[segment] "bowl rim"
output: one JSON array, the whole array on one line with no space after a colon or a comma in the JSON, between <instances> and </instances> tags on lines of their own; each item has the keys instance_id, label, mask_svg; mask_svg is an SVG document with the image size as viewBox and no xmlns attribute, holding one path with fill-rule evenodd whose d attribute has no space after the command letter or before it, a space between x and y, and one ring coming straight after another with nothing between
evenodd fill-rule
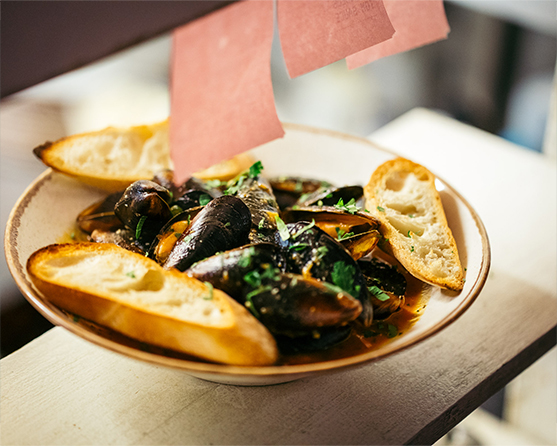
<instances>
[{"instance_id":1,"label":"bowl rim","mask_svg":"<svg viewBox=\"0 0 557 446\"><path fill-rule=\"evenodd\" d=\"M481 262L476 279L465 298L438 323L428 328L418 336L402 339L394 346L390 342L378 349L347 357L312 363L285 365L257 366L240 366L205 362L159 355L116 342L70 321L62 311L53 305L48 303L28 279L17 249L17 242L21 218L27 207L42 185L54 178L56 170L48 168L31 183L19 198L10 213L6 227L4 240L5 256L11 274L19 289L32 306L51 322L92 343L123 355L157 365L161 365L193 373L213 375L225 378L290 377L321 374L334 371L357 367L401 352L441 331L459 318L477 298L486 282L491 264L491 249L486 229L478 214L465 198L440 176L433 174L468 210L477 228L481 241ZM394 157L401 156L393 151L382 147L367 139L332 130L318 128L300 124L283 123L285 130L298 131L328 136L338 139L349 140L366 145Z\"/></svg>"}]
</instances>

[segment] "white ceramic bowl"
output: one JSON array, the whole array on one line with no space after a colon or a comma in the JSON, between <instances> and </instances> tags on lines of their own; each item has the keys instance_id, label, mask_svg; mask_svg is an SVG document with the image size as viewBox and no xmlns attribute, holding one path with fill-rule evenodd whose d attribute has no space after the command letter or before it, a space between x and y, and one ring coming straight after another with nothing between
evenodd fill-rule
<instances>
[{"instance_id":1,"label":"white ceramic bowl","mask_svg":"<svg viewBox=\"0 0 557 446\"><path fill-rule=\"evenodd\" d=\"M26 261L35 250L60 240L70 230L78 213L89 205L105 196L105 193L48 169L34 181L18 201L9 218L5 236L5 249L8 265L17 284L30 303L50 321L93 343L136 359L176 368L203 379L236 385L261 385L274 384L359 366L400 351L428 338L455 320L472 304L486 281L490 263L490 249L484 226L472 207L447 183L439 178L436 184L441 196L449 224L455 237L463 265L466 269L466 281L463 291L456 293L432 287L427 307L419 320L409 330L377 349L345 358L308 364L261 367L242 367L208 363L178 355L171 355L151 349L147 351L141 343L129 339L107 329L75 318L46 301L30 282L25 269ZM274 141L252 150L254 157L263 161L265 176L295 175L326 180L334 184L366 184L377 165L397 155L373 144L367 140L333 132L296 125L285 125L286 134L283 139Z\"/></svg>"}]
</instances>

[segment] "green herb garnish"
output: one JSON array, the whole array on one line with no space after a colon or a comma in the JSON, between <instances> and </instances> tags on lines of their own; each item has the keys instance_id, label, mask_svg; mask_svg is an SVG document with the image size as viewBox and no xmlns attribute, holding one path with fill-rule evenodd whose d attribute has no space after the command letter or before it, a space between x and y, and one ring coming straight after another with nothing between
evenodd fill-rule
<instances>
[{"instance_id":1,"label":"green herb garnish","mask_svg":"<svg viewBox=\"0 0 557 446\"><path fill-rule=\"evenodd\" d=\"M147 216L142 216L139 220L137 226L136 225L135 238L138 239L139 239L142 231L142 229L147 218Z\"/></svg>"},{"instance_id":2,"label":"green herb garnish","mask_svg":"<svg viewBox=\"0 0 557 446\"><path fill-rule=\"evenodd\" d=\"M332 283L353 296L358 295L360 287L354 285L354 276L356 272L353 265L348 265L342 261L336 261L333 266L333 270L331 274Z\"/></svg>"},{"instance_id":3,"label":"green herb garnish","mask_svg":"<svg viewBox=\"0 0 557 446\"><path fill-rule=\"evenodd\" d=\"M172 216L174 216L182 212L183 211L181 207L177 205L173 205L170 209Z\"/></svg>"},{"instance_id":4,"label":"green herb garnish","mask_svg":"<svg viewBox=\"0 0 557 446\"><path fill-rule=\"evenodd\" d=\"M264 169L262 164L261 161L257 161L251 166L250 166L248 175L249 175L250 178L256 178L261 172Z\"/></svg>"},{"instance_id":5,"label":"green herb garnish","mask_svg":"<svg viewBox=\"0 0 557 446\"><path fill-rule=\"evenodd\" d=\"M378 287L374 285L369 287L368 288L368 289L372 295L374 295L377 299L381 301L385 301L390 299L390 296Z\"/></svg>"},{"instance_id":6,"label":"green herb garnish","mask_svg":"<svg viewBox=\"0 0 557 446\"><path fill-rule=\"evenodd\" d=\"M201 206L204 206L208 204L212 199L212 197L207 194L202 194L199 199L199 202Z\"/></svg>"},{"instance_id":7,"label":"green herb garnish","mask_svg":"<svg viewBox=\"0 0 557 446\"><path fill-rule=\"evenodd\" d=\"M328 248L325 246L321 246L317 248L317 260L321 260L328 252Z\"/></svg>"},{"instance_id":8,"label":"green herb garnish","mask_svg":"<svg viewBox=\"0 0 557 446\"><path fill-rule=\"evenodd\" d=\"M356 202L354 198L350 199L349 203L344 204L344 202L342 198L340 198L338 202L334 206L336 209L354 214L360 210L360 209L356 204Z\"/></svg>"},{"instance_id":9,"label":"green herb garnish","mask_svg":"<svg viewBox=\"0 0 557 446\"><path fill-rule=\"evenodd\" d=\"M280 236L283 241L285 241L289 239L290 238L290 234L286 225L282 219L277 215L275 215L275 219Z\"/></svg>"},{"instance_id":10,"label":"green herb garnish","mask_svg":"<svg viewBox=\"0 0 557 446\"><path fill-rule=\"evenodd\" d=\"M137 278L136 277L134 271L130 271L125 274L125 275L133 279Z\"/></svg>"},{"instance_id":11,"label":"green herb garnish","mask_svg":"<svg viewBox=\"0 0 557 446\"><path fill-rule=\"evenodd\" d=\"M287 249L292 249L296 251L301 251L309 246L309 244L297 242L297 243L294 244L288 247L290 248Z\"/></svg>"},{"instance_id":12,"label":"green herb garnish","mask_svg":"<svg viewBox=\"0 0 557 446\"><path fill-rule=\"evenodd\" d=\"M263 229L265 221L264 217L263 219L262 217L258 224L258 228L259 230Z\"/></svg>"},{"instance_id":13,"label":"green herb garnish","mask_svg":"<svg viewBox=\"0 0 557 446\"><path fill-rule=\"evenodd\" d=\"M308 225L299 230L298 232L292 235L292 239L296 239L298 237L303 233L315 226L315 221L316 220L312 219L312 222Z\"/></svg>"},{"instance_id":14,"label":"green herb garnish","mask_svg":"<svg viewBox=\"0 0 557 446\"><path fill-rule=\"evenodd\" d=\"M377 206L377 210L381 212L385 212L385 209L383 207L379 206Z\"/></svg>"},{"instance_id":15,"label":"green herb garnish","mask_svg":"<svg viewBox=\"0 0 557 446\"><path fill-rule=\"evenodd\" d=\"M226 182L223 182L217 179L213 179L215 180L209 180L204 183L210 188L218 188L226 184Z\"/></svg>"},{"instance_id":16,"label":"green herb garnish","mask_svg":"<svg viewBox=\"0 0 557 446\"><path fill-rule=\"evenodd\" d=\"M205 297L202 299L207 300L212 300L213 298L214 289L212 284L208 282L205 281L204 283L208 288L209 290L208 297Z\"/></svg>"},{"instance_id":17,"label":"green herb garnish","mask_svg":"<svg viewBox=\"0 0 557 446\"><path fill-rule=\"evenodd\" d=\"M353 236L354 234L354 232L350 232L346 233L345 231L340 228L336 227L335 229L337 234L337 240L339 240L340 241Z\"/></svg>"}]
</instances>

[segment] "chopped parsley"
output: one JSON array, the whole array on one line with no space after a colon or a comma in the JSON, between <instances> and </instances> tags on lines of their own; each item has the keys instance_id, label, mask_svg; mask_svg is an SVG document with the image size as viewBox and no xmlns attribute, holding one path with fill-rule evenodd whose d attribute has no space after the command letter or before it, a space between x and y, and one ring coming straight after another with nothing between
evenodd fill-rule
<instances>
[{"instance_id":1,"label":"chopped parsley","mask_svg":"<svg viewBox=\"0 0 557 446\"><path fill-rule=\"evenodd\" d=\"M377 210L380 212L385 212L385 209L383 207L379 206L377 206Z\"/></svg>"},{"instance_id":2,"label":"chopped parsley","mask_svg":"<svg viewBox=\"0 0 557 446\"><path fill-rule=\"evenodd\" d=\"M321 260L328 252L328 248L325 246L321 246L316 250L317 252L317 260Z\"/></svg>"},{"instance_id":3,"label":"chopped parsley","mask_svg":"<svg viewBox=\"0 0 557 446\"><path fill-rule=\"evenodd\" d=\"M134 271L130 271L125 274L125 275L133 279L137 278L136 277Z\"/></svg>"},{"instance_id":4,"label":"chopped parsley","mask_svg":"<svg viewBox=\"0 0 557 446\"><path fill-rule=\"evenodd\" d=\"M414 252L414 246L411 246L411 252Z\"/></svg>"},{"instance_id":5,"label":"chopped parsley","mask_svg":"<svg viewBox=\"0 0 557 446\"><path fill-rule=\"evenodd\" d=\"M217 179L213 179L215 180L207 180L205 184L210 188L218 188L226 184L226 182L221 181Z\"/></svg>"},{"instance_id":6,"label":"chopped parsley","mask_svg":"<svg viewBox=\"0 0 557 446\"><path fill-rule=\"evenodd\" d=\"M368 287L368 289L372 295L376 297L377 299L381 301L385 301L390 299L390 296L382 290L377 286L373 285L373 286Z\"/></svg>"},{"instance_id":7,"label":"chopped parsley","mask_svg":"<svg viewBox=\"0 0 557 446\"><path fill-rule=\"evenodd\" d=\"M203 298L205 300L212 300L213 298L214 290L213 285L209 282L204 282L204 284L208 287L209 293L208 291L208 296Z\"/></svg>"},{"instance_id":8,"label":"chopped parsley","mask_svg":"<svg viewBox=\"0 0 557 446\"><path fill-rule=\"evenodd\" d=\"M275 219L280 236L283 241L285 241L289 239L290 238L290 234L286 225L282 219L277 215L275 215Z\"/></svg>"},{"instance_id":9,"label":"chopped parsley","mask_svg":"<svg viewBox=\"0 0 557 446\"><path fill-rule=\"evenodd\" d=\"M181 207L177 205L173 205L170 209L172 216L173 216L177 215L183 211Z\"/></svg>"},{"instance_id":10,"label":"chopped parsley","mask_svg":"<svg viewBox=\"0 0 557 446\"><path fill-rule=\"evenodd\" d=\"M262 217L260 221L259 220L258 228L259 230L263 229L265 221L264 217L263 219Z\"/></svg>"},{"instance_id":11,"label":"chopped parsley","mask_svg":"<svg viewBox=\"0 0 557 446\"><path fill-rule=\"evenodd\" d=\"M231 224L230 222L226 222L224 225L225 228L229 227Z\"/></svg>"},{"instance_id":12,"label":"chopped parsley","mask_svg":"<svg viewBox=\"0 0 557 446\"><path fill-rule=\"evenodd\" d=\"M309 245L310 244L297 242L297 243L294 244L288 247L289 250L292 249L296 251L301 251L309 246Z\"/></svg>"},{"instance_id":13,"label":"chopped parsley","mask_svg":"<svg viewBox=\"0 0 557 446\"><path fill-rule=\"evenodd\" d=\"M212 199L212 197L207 194L202 194L199 199L199 202L201 206L204 206L208 204Z\"/></svg>"},{"instance_id":14,"label":"chopped parsley","mask_svg":"<svg viewBox=\"0 0 557 446\"><path fill-rule=\"evenodd\" d=\"M226 195L233 195L237 194L241 187L242 187L243 183L247 177L246 174L243 174L239 176L237 180L231 180L231 182L227 183L231 185L223 192Z\"/></svg>"},{"instance_id":15,"label":"chopped parsley","mask_svg":"<svg viewBox=\"0 0 557 446\"><path fill-rule=\"evenodd\" d=\"M292 235L292 239L296 239L298 237L303 233L315 226L315 221L316 220L312 219L312 222L308 225L299 230L298 232Z\"/></svg>"},{"instance_id":16,"label":"chopped parsley","mask_svg":"<svg viewBox=\"0 0 557 446\"><path fill-rule=\"evenodd\" d=\"M360 209L356 204L356 202L354 198L350 199L349 203L344 204L344 202L342 198L340 198L338 202L334 206L336 209L354 214L360 210Z\"/></svg>"},{"instance_id":17,"label":"chopped parsley","mask_svg":"<svg viewBox=\"0 0 557 446\"><path fill-rule=\"evenodd\" d=\"M353 236L354 234L354 232L346 232L340 228L338 227L335 228L337 235L337 240L339 240L340 241Z\"/></svg>"},{"instance_id":18,"label":"chopped parsley","mask_svg":"<svg viewBox=\"0 0 557 446\"><path fill-rule=\"evenodd\" d=\"M331 274L332 283L342 289L348 293L353 296L358 296L360 289L360 285L354 285L354 278L356 271L353 265L348 265L342 261L336 261L333 266L333 270Z\"/></svg>"},{"instance_id":19,"label":"chopped parsley","mask_svg":"<svg viewBox=\"0 0 557 446\"><path fill-rule=\"evenodd\" d=\"M250 166L248 175L251 179L258 177L261 172L264 168L261 162L262 161L256 161L252 166Z\"/></svg>"},{"instance_id":20,"label":"chopped parsley","mask_svg":"<svg viewBox=\"0 0 557 446\"><path fill-rule=\"evenodd\" d=\"M240 259L238 262L238 266L245 268L251 266L251 259L252 257L255 253L255 248L252 246L243 251Z\"/></svg>"},{"instance_id":21,"label":"chopped parsley","mask_svg":"<svg viewBox=\"0 0 557 446\"><path fill-rule=\"evenodd\" d=\"M138 239L139 239L141 235L142 229L147 218L147 216L142 216L139 220L137 226L136 225L135 238Z\"/></svg>"}]
</instances>

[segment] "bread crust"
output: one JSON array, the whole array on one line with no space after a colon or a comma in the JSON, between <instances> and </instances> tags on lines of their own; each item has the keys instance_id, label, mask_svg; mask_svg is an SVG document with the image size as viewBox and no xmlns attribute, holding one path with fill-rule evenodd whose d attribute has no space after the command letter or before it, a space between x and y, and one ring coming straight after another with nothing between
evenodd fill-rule
<instances>
[{"instance_id":1,"label":"bread crust","mask_svg":"<svg viewBox=\"0 0 557 446\"><path fill-rule=\"evenodd\" d=\"M27 271L33 283L46 299L63 309L140 341L196 356L211 361L229 364L250 366L271 365L277 361L278 351L274 339L267 329L242 306L224 293L175 270L165 270L155 262L141 255L127 251L115 245L90 243L52 244L33 253L27 263ZM130 268L134 268L138 277L122 277ZM131 291L124 289L127 282L131 287ZM82 268L80 264L92 263ZM211 312L209 317L203 312Z\"/></svg>"},{"instance_id":2,"label":"bread crust","mask_svg":"<svg viewBox=\"0 0 557 446\"><path fill-rule=\"evenodd\" d=\"M384 239L379 246L394 256L416 278L433 285L457 291L462 290L464 283L464 272L459 258L458 249L451 230L448 225L440 196L435 186L435 176L423 166L407 159L401 157L383 163L375 170L365 188L366 206L381 222L380 231Z\"/></svg>"}]
</instances>

